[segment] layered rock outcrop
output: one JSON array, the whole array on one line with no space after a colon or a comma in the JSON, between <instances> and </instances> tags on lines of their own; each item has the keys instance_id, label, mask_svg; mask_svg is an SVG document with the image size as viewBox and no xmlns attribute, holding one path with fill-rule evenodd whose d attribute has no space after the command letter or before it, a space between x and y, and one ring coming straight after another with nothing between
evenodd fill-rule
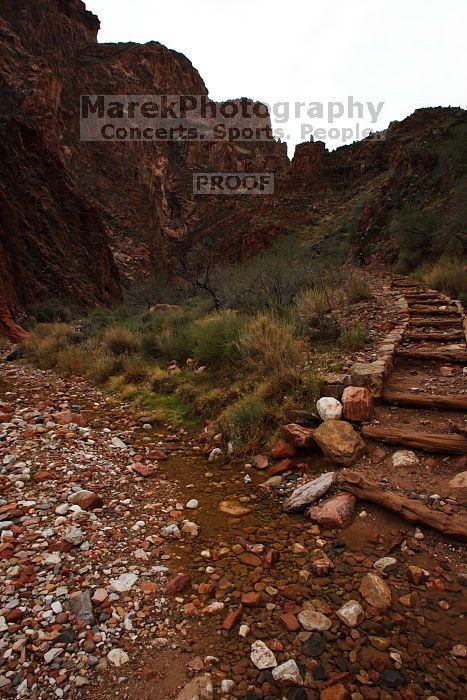
<instances>
[{"instance_id":1,"label":"layered rock outcrop","mask_svg":"<svg viewBox=\"0 0 467 700\"><path fill-rule=\"evenodd\" d=\"M60 296L80 306L117 301L121 293L116 261L123 275L160 266L168 257L169 242L186 238L199 221L225 217L223 204L219 203L220 215L212 215L212 197L195 199L192 190L192 172L202 169L209 171L253 171L288 164L285 148L273 140L259 144L166 142L126 144L91 143L79 141L79 95L84 94L148 95L167 94L208 95L204 82L186 57L153 41L143 46L132 44L97 44L99 21L79 0L27 0L20 5L12 0L5 0L0 11L0 58L2 150L0 185L3 223L1 233L2 274L0 284L2 330L15 339L21 335L13 324L19 310L32 301Z\"/></svg>"},{"instance_id":2,"label":"layered rock outcrop","mask_svg":"<svg viewBox=\"0 0 467 700\"><path fill-rule=\"evenodd\" d=\"M193 249L199 259L205 254L219 262L237 262L263 251L276 238L292 230L318 228L323 239L348 235L342 222L352 219L352 246L372 256L382 239L381 254L391 260L392 248L386 231L392 212L414 196L431 201L430 179L439 165L436 145L467 120L463 109L424 109L388 129L385 140L366 140L329 152L321 142L299 144L291 163L287 158L286 145L271 138L260 141L162 141L139 143L105 143L80 141L80 95L209 95L202 78L186 57L154 41L147 44L97 44L99 21L80 0L2 0L0 16L0 331L19 340L21 311L33 302L59 298L77 308L118 302L122 286L139 275L163 268L170 271L178 257ZM265 197L193 195L192 179L195 172L274 172L275 194ZM356 201L369 189L372 202L356 208Z\"/></svg>"}]
</instances>

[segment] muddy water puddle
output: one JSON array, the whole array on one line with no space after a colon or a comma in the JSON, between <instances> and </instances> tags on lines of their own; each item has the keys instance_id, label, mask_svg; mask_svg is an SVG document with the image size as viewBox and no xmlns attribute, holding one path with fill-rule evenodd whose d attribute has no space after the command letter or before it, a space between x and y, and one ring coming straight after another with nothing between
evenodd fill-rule
<instances>
[{"instance_id":1,"label":"muddy water puddle","mask_svg":"<svg viewBox=\"0 0 467 700\"><path fill-rule=\"evenodd\" d=\"M358 505L357 513L366 512L365 518L358 516L349 528L336 532L320 531L301 514L292 516L282 513L279 497L265 493L258 485L268 477L252 469L245 470L243 461L233 461L227 464L209 464L207 458L187 447L173 453L160 468L175 485L180 504L195 498L199 503L197 510L183 510L183 516L200 525L199 536L193 539L174 540L171 545L171 573L183 571L190 575L192 587L181 594L178 620L186 622L186 659L215 655L219 660L209 671L220 678L232 678L236 684L233 697L278 697L290 697L272 684L271 673L254 669L249 657L252 642L259 638L274 649L278 664L293 657L310 679L316 691L341 676L355 682L355 673L364 685L379 687L378 677L384 670L394 672L383 677L395 687L381 686L382 697L401 697L396 688L403 685L415 688L414 697L436 695L440 698L458 697L459 680L455 674L448 688L441 678L453 661L449 650L465 636L465 590L457 582L458 563L462 550L461 544L444 542L442 537L428 530L423 531L423 539L414 538L416 528L383 509L364 503ZM374 562L385 556L394 557L397 565L384 577L394 594L391 609L383 611L365 611L365 620L353 632L342 626L323 633L288 629L282 619L285 614L297 615L304 605L311 604L335 621L336 612L348 599L362 600L359 589L363 577L374 570ZM414 585L407 580L407 566L418 566L429 572L429 584ZM218 510L224 500L251 509L243 517L230 517ZM242 613L231 630L222 629L227 614L240 609ZM323 559L332 561L332 568L326 573L315 573L314 562ZM390 650L376 650L369 640L377 636ZM271 567L265 562L272 549L279 558ZM224 604L216 614L206 612L213 602ZM246 637L238 636L241 624ZM424 688L428 684L432 690L426 695ZM245 484L246 473L253 479ZM259 594L256 603L251 594Z\"/></svg>"}]
</instances>

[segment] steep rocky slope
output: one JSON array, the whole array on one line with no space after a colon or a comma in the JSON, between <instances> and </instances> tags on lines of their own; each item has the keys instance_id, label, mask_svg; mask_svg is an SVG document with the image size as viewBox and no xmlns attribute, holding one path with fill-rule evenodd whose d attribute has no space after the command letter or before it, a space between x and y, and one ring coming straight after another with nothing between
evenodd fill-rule
<instances>
[{"instance_id":1,"label":"steep rocky slope","mask_svg":"<svg viewBox=\"0 0 467 700\"><path fill-rule=\"evenodd\" d=\"M433 260L445 253L461 257L467 253L466 209L467 197L467 111L457 108L424 108L401 121L392 123L380 140L367 139L329 152L323 142L309 142L298 145L289 167L276 176L276 192L274 198L264 197L252 204L248 217L244 206L241 216L230 220L229 244L238 256L239 250L234 248L232 241L242 241L254 232L257 242L260 231L300 232L303 237L316 242L316 252L326 251L355 258L362 254L365 260L388 264L397 263L405 254L404 246L420 255L413 263ZM420 213L431 214L434 219L433 231L408 230L409 241L400 240L400 219L407 210L410 216ZM201 221L192 233L192 238L209 230Z\"/></svg>"},{"instance_id":2,"label":"steep rocky slope","mask_svg":"<svg viewBox=\"0 0 467 700\"><path fill-rule=\"evenodd\" d=\"M300 144L291 163L284 145L273 140L258 142L164 142L128 144L91 143L79 141L79 98L81 94L209 94L203 80L186 57L159 44L97 44L99 21L79 0L4 0L0 9L0 140L0 330L16 338L22 334L16 323L22 310L33 302L60 297L77 307L119 301L122 286L138 275L163 267L172 271L179 256L192 249L202 259L207 249L217 260L235 262L260 252L278 235L299 231L316 242L317 250L338 251L393 262L399 255L393 223L404 204L435 209L446 232L438 237L441 242L455 236L455 254L466 244L461 221L467 199L465 174L466 112L459 109L425 109L390 127L384 140L360 142L329 153L321 142ZM276 194L266 197L193 196L192 177L196 171L275 172Z\"/></svg>"},{"instance_id":3,"label":"steep rocky slope","mask_svg":"<svg viewBox=\"0 0 467 700\"><path fill-rule=\"evenodd\" d=\"M65 165L59 144L58 107L62 87L59 77L40 54L33 54L34 44L41 41L41 32L49 35L49 41L56 42L60 35L53 32L53 24L43 25L39 4L19 7L7 2L1 6L11 25L0 18L0 77L1 81L0 152L0 330L13 338L21 337L21 331L14 322L21 308L37 299L63 296L80 305L89 306L96 303L108 303L119 299L121 295L117 270L108 243L107 231L99 213L77 185ZM13 29L20 29L27 10L34 10L26 23L23 39ZM72 18L67 18L69 28L76 28ZM85 25L82 29L81 41L87 39Z\"/></svg>"},{"instance_id":4,"label":"steep rocky slope","mask_svg":"<svg viewBox=\"0 0 467 700\"><path fill-rule=\"evenodd\" d=\"M78 0L30 0L21 4L8 0L1 5L0 77L2 94L1 117L8 154L2 160L1 185L3 197L29 225L3 231L1 240L3 259L1 317L4 331L17 335L12 322L19 308L37 299L63 295L77 304L104 303L120 298L119 281L115 261L126 275L164 263L168 240L186 237L198 216L197 209L211 205L205 200L195 202L191 191L192 169L255 170L280 162L287 164L285 148L272 140L258 147L221 143L194 143L120 144L82 143L79 138L79 95L84 94L208 94L204 83L187 58L155 42L142 46L133 44L99 45L96 41L100 21ZM28 145L24 146L22 133L28 130Z\"/></svg>"}]
</instances>

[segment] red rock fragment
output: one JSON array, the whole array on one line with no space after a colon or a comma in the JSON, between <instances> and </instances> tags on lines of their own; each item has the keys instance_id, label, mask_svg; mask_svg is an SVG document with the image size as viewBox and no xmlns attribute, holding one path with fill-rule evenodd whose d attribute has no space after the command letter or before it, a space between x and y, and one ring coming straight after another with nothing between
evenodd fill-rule
<instances>
[{"instance_id":1,"label":"red rock fragment","mask_svg":"<svg viewBox=\"0 0 467 700\"><path fill-rule=\"evenodd\" d=\"M53 414L53 420L59 425L64 425L75 424L82 427L84 423L81 414L73 412L67 409L60 412Z\"/></svg>"},{"instance_id":2,"label":"red rock fragment","mask_svg":"<svg viewBox=\"0 0 467 700\"><path fill-rule=\"evenodd\" d=\"M263 454L258 454L260 455L256 455L253 461L253 465L256 469L261 470L267 469L268 465L268 458L267 456Z\"/></svg>"},{"instance_id":3,"label":"red rock fragment","mask_svg":"<svg viewBox=\"0 0 467 700\"><path fill-rule=\"evenodd\" d=\"M168 457L167 453L160 449L154 449L149 452L148 457L153 460L159 461L163 461L168 459Z\"/></svg>"},{"instance_id":4,"label":"red rock fragment","mask_svg":"<svg viewBox=\"0 0 467 700\"><path fill-rule=\"evenodd\" d=\"M265 555L263 559L264 559L264 564L267 568L271 568L278 562L280 558L280 554L277 550L271 549Z\"/></svg>"},{"instance_id":5,"label":"red rock fragment","mask_svg":"<svg viewBox=\"0 0 467 700\"><path fill-rule=\"evenodd\" d=\"M271 649L269 650L277 652L281 652L284 650L284 646L281 641L275 638L268 641L268 645L267 646Z\"/></svg>"},{"instance_id":6,"label":"red rock fragment","mask_svg":"<svg viewBox=\"0 0 467 700\"><path fill-rule=\"evenodd\" d=\"M293 457L296 453L296 449L291 443L284 440L279 440L275 445L271 451L270 454L271 457L280 459L289 458Z\"/></svg>"},{"instance_id":7,"label":"red rock fragment","mask_svg":"<svg viewBox=\"0 0 467 700\"><path fill-rule=\"evenodd\" d=\"M246 607L256 607L260 605L262 601L261 594L257 592L248 592L242 596L242 604Z\"/></svg>"},{"instance_id":8,"label":"red rock fragment","mask_svg":"<svg viewBox=\"0 0 467 700\"><path fill-rule=\"evenodd\" d=\"M209 583L204 582L199 585L198 590L198 594L202 595L206 595L210 596L214 591L214 585Z\"/></svg>"},{"instance_id":9,"label":"red rock fragment","mask_svg":"<svg viewBox=\"0 0 467 700\"><path fill-rule=\"evenodd\" d=\"M384 321L380 324L379 329L382 331L390 331L394 329L395 328L395 324L392 322L388 321Z\"/></svg>"},{"instance_id":10,"label":"red rock fragment","mask_svg":"<svg viewBox=\"0 0 467 700\"><path fill-rule=\"evenodd\" d=\"M16 622L22 619L24 615L23 611L17 608L14 609L9 611L5 614L5 619L9 622Z\"/></svg>"},{"instance_id":11,"label":"red rock fragment","mask_svg":"<svg viewBox=\"0 0 467 700\"><path fill-rule=\"evenodd\" d=\"M186 604L182 607L186 615L190 616L194 616L198 614L198 611L196 605L192 602Z\"/></svg>"},{"instance_id":12,"label":"red rock fragment","mask_svg":"<svg viewBox=\"0 0 467 700\"><path fill-rule=\"evenodd\" d=\"M155 471L153 468L143 464L139 463L134 463L131 468L132 468L132 471L145 478L153 476L153 475Z\"/></svg>"},{"instance_id":13,"label":"red rock fragment","mask_svg":"<svg viewBox=\"0 0 467 700\"><path fill-rule=\"evenodd\" d=\"M153 594L158 590L158 586L155 582L149 581L143 581L140 586L140 588L141 592L145 595L149 595Z\"/></svg>"},{"instance_id":14,"label":"red rock fragment","mask_svg":"<svg viewBox=\"0 0 467 700\"><path fill-rule=\"evenodd\" d=\"M79 504L82 509L86 511L102 508L104 504L104 502L100 496L95 494L81 500L80 504Z\"/></svg>"},{"instance_id":15,"label":"red rock fragment","mask_svg":"<svg viewBox=\"0 0 467 700\"><path fill-rule=\"evenodd\" d=\"M337 684L323 690L320 695L320 700L346 700L350 697L349 692L343 684Z\"/></svg>"},{"instance_id":16,"label":"red rock fragment","mask_svg":"<svg viewBox=\"0 0 467 700\"><path fill-rule=\"evenodd\" d=\"M73 545L63 540L62 541L55 543L50 544L48 548L49 551L54 552L60 552L65 553L69 552L73 549Z\"/></svg>"},{"instance_id":17,"label":"red rock fragment","mask_svg":"<svg viewBox=\"0 0 467 700\"><path fill-rule=\"evenodd\" d=\"M313 506L306 511L306 515L314 522L316 522L319 526L330 529L347 527L352 521L354 517L356 500L355 495L348 493L340 493L317 506Z\"/></svg>"},{"instance_id":18,"label":"red rock fragment","mask_svg":"<svg viewBox=\"0 0 467 700\"><path fill-rule=\"evenodd\" d=\"M187 587L190 582L190 576L185 573L179 573L169 580L166 585L164 590L166 595L176 595L180 593Z\"/></svg>"},{"instance_id":19,"label":"red rock fragment","mask_svg":"<svg viewBox=\"0 0 467 700\"><path fill-rule=\"evenodd\" d=\"M284 587L281 592L284 597L290 600L296 600L300 598L307 597L310 592L308 588L300 584L296 584L292 583Z\"/></svg>"},{"instance_id":20,"label":"red rock fragment","mask_svg":"<svg viewBox=\"0 0 467 700\"><path fill-rule=\"evenodd\" d=\"M262 560L256 555L252 553L248 552L244 552L238 555L239 560L244 564L248 566L255 567L261 567Z\"/></svg>"},{"instance_id":21,"label":"red rock fragment","mask_svg":"<svg viewBox=\"0 0 467 700\"><path fill-rule=\"evenodd\" d=\"M243 611L242 605L236 609L228 613L228 614L224 620L222 625L222 629L229 631L238 623L241 618Z\"/></svg>"},{"instance_id":22,"label":"red rock fragment","mask_svg":"<svg viewBox=\"0 0 467 700\"><path fill-rule=\"evenodd\" d=\"M314 429L312 428L301 426L291 422L290 424L284 425L282 429L287 441L296 447L303 448L308 448L315 445L314 434Z\"/></svg>"},{"instance_id":23,"label":"red rock fragment","mask_svg":"<svg viewBox=\"0 0 467 700\"><path fill-rule=\"evenodd\" d=\"M269 469L269 474L272 476L277 476L287 472L295 466L293 461L289 459L284 459L279 462Z\"/></svg>"},{"instance_id":24,"label":"red rock fragment","mask_svg":"<svg viewBox=\"0 0 467 700\"><path fill-rule=\"evenodd\" d=\"M345 388L342 397L343 411L344 417L348 420L358 422L371 420L373 413L373 397L371 393L367 388L350 386Z\"/></svg>"},{"instance_id":25,"label":"red rock fragment","mask_svg":"<svg viewBox=\"0 0 467 700\"><path fill-rule=\"evenodd\" d=\"M324 576L329 573L330 569L334 567L330 560L326 558L321 559L315 560L312 564L312 569L313 573L317 576Z\"/></svg>"},{"instance_id":26,"label":"red rock fragment","mask_svg":"<svg viewBox=\"0 0 467 700\"><path fill-rule=\"evenodd\" d=\"M286 613L282 615L279 618L285 629L291 632L295 632L300 630L301 628L300 624L294 614Z\"/></svg>"},{"instance_id":27,"label":"red rock fragment","mask_svg":"<svg viewBox=\"0 0 467 700\"><path fill-rule=\"evenodd\" d=\"M42 470L35 473L33 478L36 483L42 483L49 480L53 479L54 477L51 472L44 470Z\"/></svg>"}]
</instances>

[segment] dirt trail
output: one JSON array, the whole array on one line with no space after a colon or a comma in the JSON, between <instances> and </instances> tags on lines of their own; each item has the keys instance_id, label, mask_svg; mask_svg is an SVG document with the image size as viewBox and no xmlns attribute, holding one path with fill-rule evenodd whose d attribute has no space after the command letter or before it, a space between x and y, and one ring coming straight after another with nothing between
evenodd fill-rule
<instances>
[{"instance_id":1,"label":"dirt trail","mask_svg":"<svg viewBox=\"0 0 467 700\"><path fill-rule=\"evenodd\" d=\"M467 469L466 449L450 454L445 436L454 436L461 442L467 428L467 378L463 363L456 360L467 349L464 321L459 309L447 298L405 278L395 277L391 287L404 295L409 305L409 321L396 361L395 369L385 384L382 403L376 408L373 424L390 438L393 431L402 431L409 439L415 437L423 442L425 434L438 436L439 450L433 450L428 446L418 454L419 463L396 469L392 466L389 453L401 449L410 449L403 438L393 442L394 448L386 449L386 459L371 464L372 475L381 479L396 489L430 503L431 507L448 513L459 512L467 505L467 489L454 488L451 483L456 474ZM446 357L434 360L422 357L410 357L410 353L431 353L440 350ZM444 323L448 317L449 325Z\"/></svg>"},{"instance_id":2,"label":"dirt trail","mask_svg":"<svg viewBox=\"0 0 467 700\"><path fill-rule=\"evenodd\" d=\"M21 363L0 365L0 528L0 697L171 700L193 675L208 697L223 698L309 700L410 700L417 698L461 699L466 678L465 624L467 577L460 565L463 546L425 528L419 530L380 508L359 503L355 522L342 532L321 531L302 516L283 514L279 500L298 480L298 472L287 473L281 486L273 491L259 487L266 476L240 462L209 464L198 439L185 433L162 432L135 418L129 405L115 405L80 379L64 380ZM437 490L444 498L430 504L448 511L462 508L458 496L444 499L448 482L458 470L454 456L419 456L421 464L409 470L387 470L394 448L372 443L358 468L380 476L400 490L430 496ZM419 393L466 394L461 373L439 377L439 363L400 360L388 386L391 390L419 386ZM459 422L463 414L390 406L377 408L381 425L445 432L448 419ZM265 643L279 665L293 658L301 675L289 686L269 668L260 671L250 660L251 646L257 639ZM360 588L367 574L376 573L391 593L390 601L377 589L371 606ZM355 627L346 626L337 613L350 599L361 603L362 613ZM92 502L89 510L72 509L70 500L79 487L91 491L104 502ZM310 477L328 468L315 452L303 458ZM217 510L224 500L249 509L243 517L233 518ZM81 427L73 423L61 426L55 414L71 410ZM299 624L304 609L314 614L314 630ZM130 465L143 464L149 477L139 476ZM77 592L79 605L69 609L69 598ZM186 506L193 498L199 503L192 509ZM189 689L183 699L197 697ZM188 579L173 578L182 571ZM167 580L175 593L166 592Z\"/></svg>"}]
</instances>

